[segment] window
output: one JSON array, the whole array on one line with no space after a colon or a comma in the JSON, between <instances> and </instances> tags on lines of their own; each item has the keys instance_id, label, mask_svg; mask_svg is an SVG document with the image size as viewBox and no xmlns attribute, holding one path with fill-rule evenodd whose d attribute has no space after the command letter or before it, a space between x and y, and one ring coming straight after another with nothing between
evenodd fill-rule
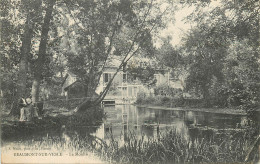
<instances>
[{"instance_id":1,"label":"window","mask_svg":"<svg viewBox=\"0 0 260 164\"><path fill-rule=\"evenodd\" d=\"M104 73L103 75L103 79L104 83L110 82L109 81L111 78L111 73Z\"/></svg>"},{"instance_id":2,"label":"window","mask_svg":"<svg viewBox=\"0 0 260 164\"><path fill-rule=\"evenodd\" d=\"M122 96L125 97L127 96L127 88L126 87L122 87Z\"/></svg>"},{"instance_id":3,"label":"window","mask_svg":"<svg viewBox=\"0 0 260 164\"><path fill-rule=\"evenodd\" d=\"M124 63L123 66L123 72L126 72L126 69L127 63Z\"/></svg>"},{"instance_id":4,"label":"window","mask_svg":"<svg viewBox=\"0 0 260 164\"><path fill-rule=\"evenodd\" d=\"M126 74L123 74L123 82L126 82L127 81L127 77Z\"/></svg>"},{"instance_id":5,"label":"window","mask_svg":"<svg viewBox=\"0 0 260 164\"><path fill-rule=\"evenodd\" d=\"M108 82L108 73L104 73L104 81L105 83Z\"/></svg>"},{"instance_id":6,"label":"window","mask_svg":"<svg viewBox=\"0 0 260 164\"><path fill-rule=\"evenodd\" d=\"M133 90L134 90L133 93L134 96L137 96L137 87L134 87Z\"/></svg>"}]
</instances>

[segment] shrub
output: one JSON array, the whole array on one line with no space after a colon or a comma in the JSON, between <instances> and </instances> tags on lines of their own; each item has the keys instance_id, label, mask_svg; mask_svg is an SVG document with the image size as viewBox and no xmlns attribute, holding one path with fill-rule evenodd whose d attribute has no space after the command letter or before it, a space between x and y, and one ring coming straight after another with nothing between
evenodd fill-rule
<instances>
[{"instance_id":1,"label":"shrub","mask_svg":"<svg viewBox=\"0 0 260 164\"><path fill-rule=\"evenodd\" d=\"M161 103L164 104L170 102L171 99L168 97L164 97L161 99Z\"/></svg>"},{"instance_id":2,"label":"shrub","mask_svg":"<svg viewBox=\"0 0 260 164\"><path fill-rule=\"evenodd\" d=\"M160 85L154 88L154 92L156 96L160 95L163 96L167 96L171 97L180 98L182 95L182 90L178 88L174 88L167 86L169 85L163 84L161 85Z\"/></svg>"},{"instance_id":3,"label":"shrub","mask_svg":"<svg viewBox=\"0 0 260 164\"><path fill-rule=\"evenodd\" d=\"M144 102L146 98L146 93L141 91L139 93L138 91L136 103L139 104L145 103Z\"/></svg>"},{"instance_id":4,"label":"shrub","mask_svg":"<svg viewBox=\"0 0 260 164\"><path fill-rule=\"evenodd\" d=\"M157 101L156 100L155 97L151 96L150 96L146 97L146 99L144 101L144 103L149 104L155 104L153 103Z\"/></svg>"}]
</instances>

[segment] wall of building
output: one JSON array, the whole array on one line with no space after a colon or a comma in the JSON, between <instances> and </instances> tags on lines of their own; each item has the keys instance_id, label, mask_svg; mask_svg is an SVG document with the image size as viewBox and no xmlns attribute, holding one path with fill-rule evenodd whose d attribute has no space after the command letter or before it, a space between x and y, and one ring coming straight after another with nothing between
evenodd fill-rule
<instances>
[{"instance_id":1,"label":"wall of building","mask_svg":"<svg viewBox=\"0 0 260 164\"><path fill-rule=\"evenodd\" d=\"M71 76L73 75L68 74L67 79L66 77L65 81L62 86L62 94L60 95L65 96L66 96L66 92L64 90L66 87L72 84L77 80L76 76Z\"/></svg>"},{"instance_id":2,"label":"wall of building","mask_svg":"<svg viewBox=\"0 0 260 164\"><path fill-rule=\"evenodd\" d=\"M115 77L112 83L110 90L107 94L105 98L106 99L120 99L133 102L136 100L137 96L140 91L148 93L152 93L152 90L148 88L141 84L140 80L137 80L139 79L133 81L129 80L128 75L122 71L120 71ZM102 92L107 85L107 84L112 77L115 72L116 72L116 68L107 68L101 76L99 85L96 91L98 93ZM169 84L169 75L167 71L166 73L162 74L158 73L154 75L157 80L157 85L165 84ZM124 103L123 100L122 103Z\"/></svg>"},{"instance_id":3,"label":"wall of building","mask_svg":"<svg viewBox=\"0 0 260 164\"><path fill-rule=\"evenodd\" d=\"M163 74L157 73L154 75L156 79L157 80L156 85L157 86L165 84L167 84L168 86L169 82L169 74L170 73L166 72Z\"/></svg>"}]
</instances>

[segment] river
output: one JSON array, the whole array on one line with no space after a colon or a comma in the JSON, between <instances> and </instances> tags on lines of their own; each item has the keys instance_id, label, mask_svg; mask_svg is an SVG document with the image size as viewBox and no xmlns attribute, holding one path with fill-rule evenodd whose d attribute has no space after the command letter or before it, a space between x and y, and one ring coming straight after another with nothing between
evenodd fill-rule
<instances>
[{"instance_id":1,"label":"river","mask_svg":"<svg viewBox=\"0 0 260 164\"><path fill-rule=\"evenodd\" d=\"M132 105L117 105L113 106L104 106L104 112L106 113L107 117L104 122L101 126L93 135L106 140L110 138L112 133L114 138L121 140L123 145L123 139L128 135L134 135L139 137L143 136L148 139L149 138L158 138L159 136L172 129L174 129L184 137L184 138L193 140L199 137L208 138L213 137L221 133L231 133L235 132L237 133L242 132L251 125L248 122L248 117L244 115L212 113L210 112L193 111L175 110L168 110L149 108L139 107ZM258 122L259 126L260 112L255 112L253 120L254 122Z\"/></svg>"},{"instance_id":2,"label":"river","mask_svg":"<svg viewBox=\"0 0 260 164\"><path fill-rule=\"evenodd\" d=\"M163 135L173 130L181 136L187 142L204 139L210 141L228 136L232 136L232 140L238 139L247 131L253 127L255 129L259 129L260 117L260 112L254 112L252 117L250 117L250 122L247 116L236 114L225 114L197 111L173 110L140 107L133 105L112 105L103 107L106 116L100 126L81 126L59 130L52 131L47 129L36 133L22 136L18 135L6 140L4 145L9 159L17 159L13 157L14 152L21 153L27 152L28 153L36 152L40 154L46 152L51 152L49 150L55 154L63 153L59 158L74 156L68 159L79 162L89 160L100 162L104 162L99 159L98 154L93 154L90 144L96 141L104 141L109 144L110 143L116 141L119 147L123 147L131 137L138 140L146 141L153 140L153 142L158 142ZM47 158L53 163L53 161L57 161L58 157L54 156L52 159L51 156ZM26 156L18 158L21 161L27 161ZM73 158L80 152L85 154L76 156L80 158ZM247 139L251 140L253 139L250 135ZM34 160L38 160L37 156ZM102 160L107 160L103 158Z\"/></svg>"},{"instance_id":3,"label":"river","mask_svg":"<svg viewBox=\"0 0 260 164\"><path fill-rule=\"evenodd\" d=\"M103 120L101 126L79 126L76 128L70 128L66 129L67 133L74 134L74 131L77 131L77 134L82 135L90 134L104 140L108 140L112 137L121 140L129 135L134 135L138 137L152 138L156 138L168 131L173 129L187 139L205 138L209 138L221 133L243 132L246 129L250 128L251 124L248 124L248 118L246 115L236 114L225 114L208 112L196 111L174 110L139 107L134 105L111 105L103 107L106 116ZM61 130L50 131L49 129L28 135L18 136L11 137L8 141L9 142L17 141L22 142L26 140L36 139L43 136L60 136ZM253 114L252 122L257 123L253 125L259 129L260 119L260 112L258 111Z\"/></svg>"}]
</instances>

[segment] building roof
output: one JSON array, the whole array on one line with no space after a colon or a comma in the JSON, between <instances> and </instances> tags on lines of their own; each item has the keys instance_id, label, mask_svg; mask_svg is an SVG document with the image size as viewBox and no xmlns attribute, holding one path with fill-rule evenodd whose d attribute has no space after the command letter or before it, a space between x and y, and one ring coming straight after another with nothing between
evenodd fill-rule
<instances>
[{"instance_id":1,"label":"building roof","mask_svg":"<svg viewBox=\"0 0 260 164\"><path fill-rule=\"evenodd\" d=\"M73 82L73 83L69 85L64 88L64 91L66 91L70 88L78 85L81 84L79 81L77 81Z\"/></svg>"},{"instance_id":2,"label":"building roof","mask_svg":"<svg viewBox=\"0 0 260 164\"><path fill-rule=\"evenodd\" d=\"M76 77L78 76L72 73L73 72L68 71L63 80L61 84L63 86L65 82L69 76L74 77L78 78Z\"/></svg>"},{"instance_id":3,"label":"building roof","mask_svg":"<svg viewBox=\"0 0 260 164\"><path fill-rule=\"evenodd\" d=\"M120 65L123 59L122 57L118 56L112 56L114 57L109 57L107 62L105 66L106 67L114 67L118 68Z\"/></svg>"}]
</instances>

